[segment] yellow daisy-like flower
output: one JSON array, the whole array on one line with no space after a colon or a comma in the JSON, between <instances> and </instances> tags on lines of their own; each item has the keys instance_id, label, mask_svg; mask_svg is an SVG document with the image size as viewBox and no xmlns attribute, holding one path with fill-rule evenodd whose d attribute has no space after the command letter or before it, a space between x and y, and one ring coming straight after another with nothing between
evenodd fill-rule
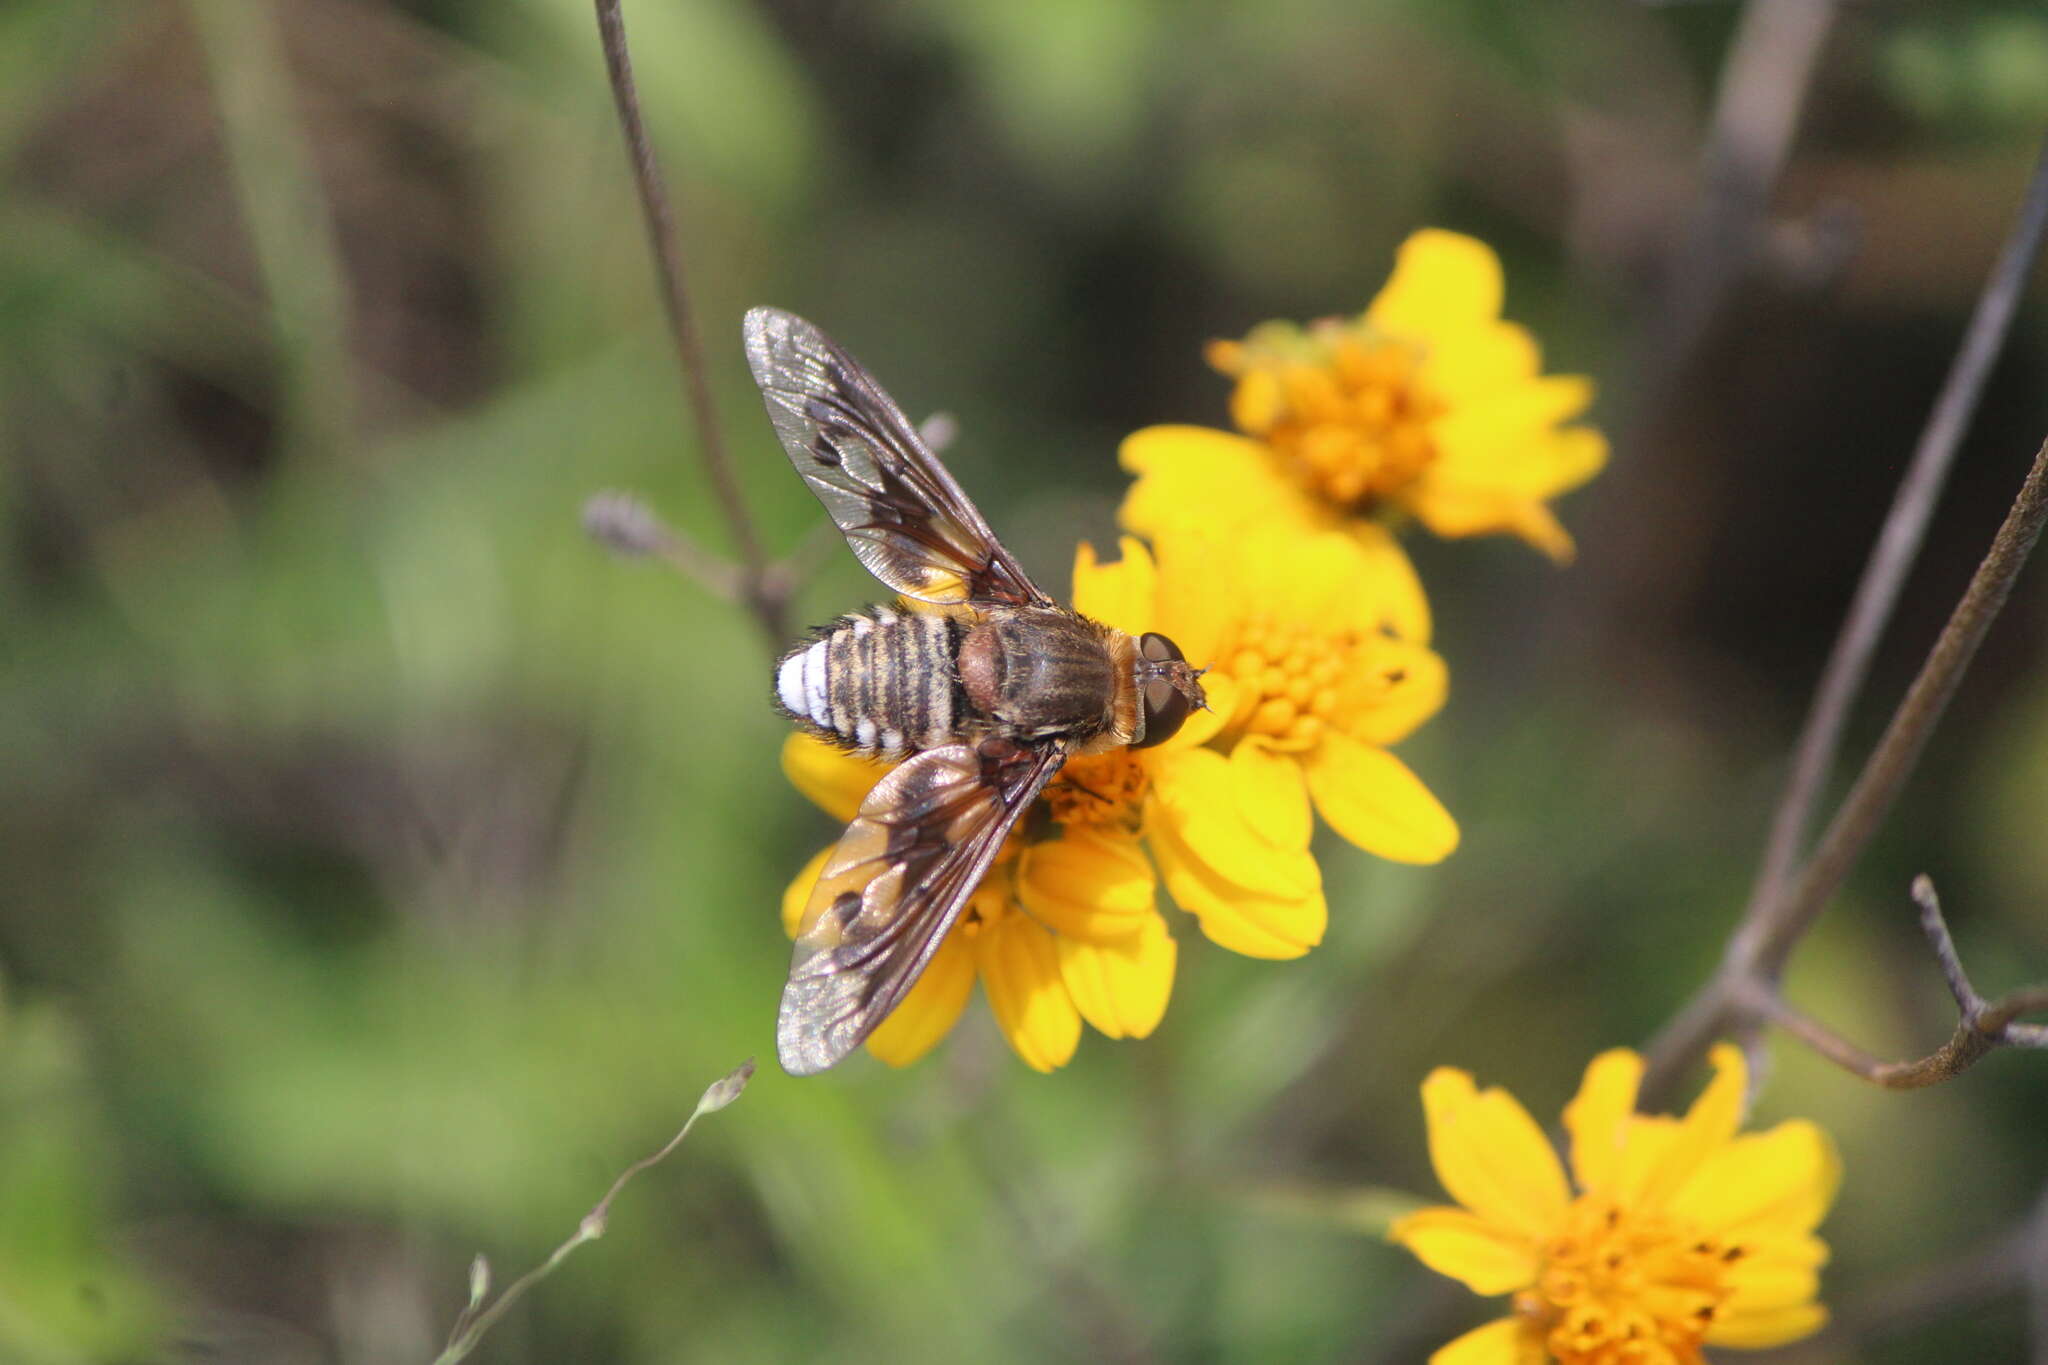
<instances>
[{"instance_id":1,"label":"yellow daisy-like flower","mask_svg":"<svg viewBox=\"0 0 2048 1365\"><path fill-rule=\"evenodd\" d=\"M1460 1337L1430 1357L1438 1365L1701 1365L1703 1346L1770 1347L1809 1335L1827 1320L1815 1295L1828 1248L1814 1233L1839 1183L1839 1163L1827 1134L1808 1121L1787 1121L1765 1132L1738 1136L1747 1080L1741 1051L1723 1044L1710 1055L1715 1077L1682 1119L1633 1113L1643 1062L1627 1049L1603 1053L1589 1065L1578 1095L1565 1109L1573 1183L1528 1111L1501 1089L1478 1090L1465 1072L1440 1067L1422 1085L1431 1157L1444 1188L1462 1207L1430 1207L1396 1221L1389 1234L1430 1267L1483 1295L1512 1295L1510 1315Z\"/></svg>"},{"instance_id":2,"label":"yellow daisy-like flower","mask_svg":"<svg viewBox=\"0 0 2048 1365\"><path fill-rule=\"evenodd\" d=\"M1155 623L1193 661L1212 666L1203 681L1221 724L1207 746L1164 754L1155 764L1156 810L1176 818L1151 822L1151 846L1169 893L1215 943L1249 956L1296 957L1320 941L1328 919L1318 877L1313 899L1285 900L1265 893L1291 876L1306 882L1316 869L1309 847L1315 813L1349 842L1394 862L1433 863L1449 854L1459 839L1455 822L1413 772L1387 749L1436 713L1447 694L1447 670L1425 643L1428 615L1403 559L1389 562L1349 535L1267 525L1220 542L1182 531L1159 539ZM1137 542L1126 539L1123 563L1095 570L1097 574L1148 575L1153 563ZM1236 829L1222 827L1222 812L1241 818Z\"/></svg>"},{"instance_id":3,"label":"yellow daisy-like flower","mask_svg":"<svg viewBox=\"0 0 2048 1365\"><path fill-rule=\"evenodd\" d=\"M1170 524L1283 516L1308 525L1353 524L1370 543L1385 534L1366 520L1387 513L1413 515L1441 537L1512 532L1560 562L1571 558L1574 544L1546 503L1591 478L1606 461L1606 440L1591 426L1568 425L1592 400L1592 384L1584 376L1542 375L1538 346L1526 330L1500 318L1504 280L1498 257L1483 241L1429 228L1412 235L1399 250L1394 274L1364 314L1309 324L1266 323L1239 341L1213 342L1207 356L1214 367L1238 381L1231 403L1232 420L1249 439L1199 427L1161 426L1135 432L1122 446L1123 466L1140 476L1121 510L1125 526L1154 535Z\"/></svg>"},{"instance_id":4,"label":"yellow daisy-like flower","mask_svg":"<svg viewBox=\"0 0 2048 1365\"><path fill-rule=\"evenodd\" d=\"M1011 836L960 920L903 1003L868 1039L869 1051L896 1066L916 1060L952 1029L979 978L1003 1033L1026 1064L1049 1071L1071 1058L1084 1020L1109 1037L1145 1037L1162 1018L1175 969L1175 945L1155 905L1159 881L1220 945L1258 957L1294 958L1319 942L1328 919L1319 866L1309 847L1312 799L1339 832L1387 858L1434 862L1456 842L1456 827L1414 776L1384 749L1441 705L1444 667L1426 648L1389 633L1417 608L1407 580L1385 574L1353 540L1335 534L1315 537L1250 536L1227 552L1190 540L1172 552L1179 572L1163 572L1143 543L1125 539L1122 560L1102 565L1085 543L1076 554L1074 605L1083 614L1130 633L1165 631L1196 664L1217 661L1203 680L1210 704L1163 744L1070 759ZM784 745L784 769L796 786L835 818L850 821L886 768L799 733ZM802 869L784 894L784 927L792 934L830 849Z\"/></svg>"},{"instance_id":5,"label":"yellow daisy-like flower","mask_svg":"<svg viewBox=\"0 0 2048 1365\"><path fill-rule=\"evenodd\" d=\"M953 1028L980 979L998 1024L1020 1058L1035 1069L1048 1072L1068 1062L1077 1047L1083 1020L1111 1038L1148 1036L1161 1020L1170 994L1178 949L1156 907L1154 872L1138 842L1139 814L1149 783L1133 751L1120 750L1071 761L1007 842L959 920L904 1000L866 1041L870 1052L891 1065L906 1066L925 1054ZM792 734L784 745L783 766L794 785L834 817L848 821L890 766L860 758L806 734ZM794 938L804 906L831 850L828 845L797 874L783 894L784 930Z\"/></svg>"},{"instance_id":6,"label":"yellow daisy-like flower","mask_svg":"<svg viewBox=\"0 0 2048 1365\"><path fill-rule=\"evenodd\" d=\"M1180 824L1161 802L1155 775L1179 751L1198 747L1215 734L1222 717L1213 710L1192 715L1172 739L1145 750L1118 749L1070 760L1012 834L957 924L903 1002L867 1040L869 1051L893 1066L913 1063L952 1030L979 978L999 1025L1022 1061L1045 1072L1072 1058L1084 1020L1111 1038L1147 1036L1163 1016L1176 966L1176 946L1156 905L1156 875L1142 844L1145 830ZM794 785L836 818L849 821L888 766L853 756L809 735L795 734L784 745L783 764ZM1136 633L1153 628L1151 561L1097 571L1092 552L1083 546L1076 566L1076 605L1083 613ZM1293 863L1249 880L1276 901L1321 899L1320 875L1304 849L1305 870ZM784 928L792 935L829 850L814 857L784 892ZM1234 805L1211 823L1227 836L1247 837Z\"/></svg>"}]
</instances>

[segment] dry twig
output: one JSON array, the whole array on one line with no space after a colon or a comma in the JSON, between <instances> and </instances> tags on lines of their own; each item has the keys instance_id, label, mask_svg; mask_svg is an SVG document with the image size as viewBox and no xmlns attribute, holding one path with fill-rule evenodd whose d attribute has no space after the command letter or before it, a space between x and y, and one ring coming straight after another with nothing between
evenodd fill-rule
<instances>
[{"instance_id":1,"label":"dry twig","mask_svg":"<svg viewBox=\"0 0 2048 1365\"><path fill-rule=\"evenodd\" d=\"M2048 987L2029 987L1988 1002L1976 991L1959 959L1931 880L1923 875L1915 880L1912 893L1921 910L1921 925L1942 968L1960 1015L1950 1041L1923 1058L1905 1062L1883 1062L1787 1004L1776 989L1754 978L1748 979L1745 1001L1752 1010L1774 1022L1822 1056L1862 1078L1889 1089L1917 1089L1953 1078L1993 1051L2006 1046L2048 1048L2048 1026L2018 1022L2024 1015L2048 1012Z\"/></svg>"},{"instance_id":2,"label":"dry twig","mask_svg":"<svg viewBox=\"0 0 2048 1365\"><path fill-rule=\"evenodd\" d=\"M1775 993L1785 963L1867 845L1911 771L2041 529L2044 514L2043 447L1998 536L1893 719L1810 858L1801 866L1799 856L1815 803L1839 748L1841 732L1921 541L1958 445L2048 231L2048 148L2043 149L2018 221L1992 272L1868 563L1815 695L1778 805L1755 887L1717 971L1651 1042L1644 1087L1647 1096L1662 1097L1718 1036L1750 1034L1766 1018L1790 1018Z\"/></svg>"},{"instance_id":3,"label":"dry twig","mask_svg":"<svg viewBox=\"0 0 2048 1365\"><path fill-rule=\"evenodd\" d=\"M1793 872L1809 830L1813 806L1837 755L1842 731L1867 674L1871 657L1895 606L1984 385L2006 337L2048 225L2048 144L2044 144L2019 218L1984 289L1871 555L1821 678L1795 750L1793 765L1773 818L1760 870L1750 898L1751 911L1776 899Z\"/></svg>"},{"instance_id":4,"label":"dry twig","mask_svg":"<svg viewBox=\"0 0 2048 1365\"><path fill-rule=\"evenodd\" d=\"M1743 1032L1770 1013L1757 1007L1775 994L1777 981L1793 948L1813 924L1872 837L1913 770L1933 730L2048 519L2048 441L2044 444L1990 549L1813 856L1786 892L1747 915L1730 941L1720 968L1650 1046L1644 1088L1652 1096L1665 1094L1679 1073L1701 1056L1714 1038L1730 1031Z\"/></svg>"}]
</instances>

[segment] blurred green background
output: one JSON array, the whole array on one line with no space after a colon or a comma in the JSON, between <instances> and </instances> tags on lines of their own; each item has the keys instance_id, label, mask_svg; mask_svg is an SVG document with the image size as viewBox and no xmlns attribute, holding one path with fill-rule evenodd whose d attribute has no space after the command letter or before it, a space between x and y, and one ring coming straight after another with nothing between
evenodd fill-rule
<instances>
[{"instance_id":1,"label":"blurred green background","mask_svg":"<svg viewBox=\"0 0 2048 1365\"><path fill-rule=\"evenodd\" d=\"M1412 1360L1490 1311L1363 1230L1406 1192L1434 1198L1415 1087L1433 1064L1465 1065L1552 1119L1594 1051L1645 1039L1708 971L1740 905L1805 696L2048 125L2048 18L2033 4L1851 5L1834 14L1810 81L1762 85L1758 104L1806 95L1783 174L1727 287L1697 255L1700 151L1744 9L1723 3L1289 0L1274 4L630 1L626 8L649 117L677 199L722 422L766 539L786 551L821 515L774 446L739 356L739 313L767 301L817 318L918 412L958 415L952 465L1028 565L1063 586L1075 535L1112 536L1118 437L1150 421L1224 422L1225 384L1199 363L1206 338L1366 303L1407 231L1431 223L1485 236L1509 264L1509 312L1544 338L1550 368L1597 375L1615 466L1560 508L1583 553L1563 572L1516 543L1412 543L1436 606L1453 700L1403 753L1462 820L1464 847L1441 869L1396 869L1328 840L1329 941L1299 963L1250 962L1206 946L1185 919L1177 998L1151 1041L1088 1039L1053 1078L1015 1063L980 1006L934 1057L900 1074L863 1059L807 1083L771 1071L621 1200L610 1229L493 1331L478 1358L504 1362L848 1359ZM779 778L763 642L748 619L672 574L607 558L578 531L585 496L625 486L713 545L727 545L696 452L584 0L11 0L0 17L0 1361L366 1362L432 1359L481 1249L507 1280L567 1235L617 1171L673 1132L705 1084L770 1043L786 956L777 898L830 825ZM1947 1037L1953 1016L1905 891L1931 873L1987 992L2048 977L2048 593L2035 570L2016 596L1886 834L1793 965L1792 996L1880 1054L1917 1054ZM1934 1092L1880 1093L1781 1042L1759 1119L1810 1114L1836 1133L1848 1163L1826 1296L1857 1324L2007 1236L2048 1179L2048 1058L2007 1052ZM2038 289L1989 390L1851 738L1867 746L1965 581L2048 424ZM2007 1255L1895 1329L1798 1357L1883 1362L2020 1359L2027 1312ZM835 544L798 594L798 617L817 622L878 594ZM1684 300L1704 280L1717 307L1689 329Z\"/></svg>"}]
</instances>

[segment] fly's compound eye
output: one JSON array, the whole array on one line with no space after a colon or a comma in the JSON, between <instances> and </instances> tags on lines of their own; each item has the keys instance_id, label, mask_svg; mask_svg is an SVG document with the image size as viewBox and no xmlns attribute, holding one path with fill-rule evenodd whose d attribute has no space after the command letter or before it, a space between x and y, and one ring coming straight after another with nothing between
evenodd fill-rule
<instances>
[{"instance_id":1,"label":"fly's compound eye","mask_svg":"<svg viewBox=\"0 0 2048 1365\"><path fill-rule=\"evenodd\" d=\"M1148 662L1157 664L1184 660L1184 656L1177 645L1164 635L1155 632L1143 634L1140 638L1139 651L1141 658Z\"/></svg>"},{"instance_id":2,"label":"fly's compound eye","mask_svg":"<svg viewBox=\"0 0 2048 1365\"><path fill-rule=\"evenodd\" d=\"M1138 671L1143 712L1143 733L1133 747L1148 747L1164 742L1178 732L1195 706L1190 691L1192 675L1179 648L1167 636L1148 632L1140 638Z\"/></svg>"}]
</instances>

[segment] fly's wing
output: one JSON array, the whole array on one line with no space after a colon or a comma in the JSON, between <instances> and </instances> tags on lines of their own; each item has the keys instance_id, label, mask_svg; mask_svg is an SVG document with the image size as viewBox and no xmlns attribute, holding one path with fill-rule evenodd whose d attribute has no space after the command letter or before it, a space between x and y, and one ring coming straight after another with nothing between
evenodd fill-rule
<instances>
[{"instance_id":1,"label":"fly's wing","mask_svg":"<svg viewBox=\"0 0 2048 1365\"><path fill-rule=\"evenodd\" d=\"M755 307L746 314L743 331L749 363L772 423L792 463L825 507L864 566L892 590L939 606L967 603L1052 604L997 539L984 518L877 381L813 324L781 310Z\"/></svg>"},{"instance_id":2,"label":"fly's wing","mask_svg":"<svg viewBox=\"0 0 2048 1365\"><path fill-rule=\"evenodd\" d=\"M901 1002L961 913L1011 829L1065 759L1063 746L1032 749L993 739L978 745L959 744L923 751L896 768L872 790L825 865L802 916L777 1027L778 1056L791 1075L811 1075L833 1066L860 1044Z\"/></svg>"}]
</instances>

